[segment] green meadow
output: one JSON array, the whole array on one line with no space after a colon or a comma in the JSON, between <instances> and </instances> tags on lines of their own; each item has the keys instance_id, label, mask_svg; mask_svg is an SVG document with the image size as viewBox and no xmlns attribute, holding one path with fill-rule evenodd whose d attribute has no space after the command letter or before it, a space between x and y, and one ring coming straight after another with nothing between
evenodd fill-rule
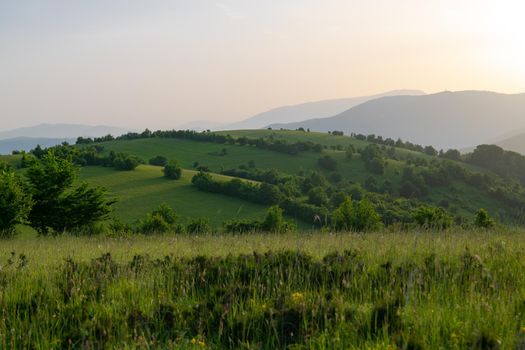
<instances>
[{"instance_id":1,"label":"green meadow","mask_svg":"<svg viewBox=\"0 0 525 350\"><path fill-rule=\"evenodd\" d=\"M393 232L386 231L363 234L340 233L225 235L162 235L117 237L21 237L0 242L0 347L4 349L89 349L112 348L141 349L266 348L315 349L512 349L523 347L525 320L525 236L523 230L500 229L491 231Z\"/></svg>"},{"instance_id":2,"label":"green meadow","mask_svg":"<svg viewBox=\"0 0 525 350\"><path fill-rule=\"evenodd\" d=\"M105 187L108 191L109 196L114 197L117 201L114 206L114 215L126 222L131 223L143 217L161 204L166 204L175 209L176 213L183 219L196 218L206 218L215 226L219 227L225 220L233 218L251 218L264 215L266 207L231 197L198 191L191 183L191 178L198 172L190 170L184 170L181 179L175 181L164 178L161 167L142 165L130 172L118 172L111 168L99 167L83 167L79 174L79 181L84 181L92 185ZM215 174L213 178L226 181L229 177Z\"/></svg>"}]
</instances>

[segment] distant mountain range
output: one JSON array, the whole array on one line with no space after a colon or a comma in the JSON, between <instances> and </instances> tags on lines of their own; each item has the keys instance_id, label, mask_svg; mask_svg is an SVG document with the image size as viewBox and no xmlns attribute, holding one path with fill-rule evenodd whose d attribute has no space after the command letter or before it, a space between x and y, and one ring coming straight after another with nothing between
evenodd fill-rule
<instances>
[{"instance_id":1,"label":"distant mountain range","mask_svg":"<svg viewBox=\"0 0 525 350\"><path fill-rule=\"evenodd\" d=\"M29 151L39 145L44 148L54 146L64 142L73 143L77 140L73 138L42 138L20 137L16 138L0 140L0 154L10 154L14 150L25 151Z\"/></svg>"},{"instance_id":2,"label":"distant mountain range","mask_svg":"<svg viewBox=\"0 0 525 350\"><path fill-rule=\"evenodd\" d=\"M520 134L501 140L495 142L497 145L507 150L514 151L522 154L525 155L525 133L520 133Z\"/></svg>"},{"instance_id":3,"label":"distant mountain range","mask_svg":"<svg viewBox=\"0 0 525 350\"><path fill-rule=\"evenodd\" d=\"M386 96L409 95L423 95L424 92L417 90L396 90L376 95L348 98L324 100L294 105L278 107L265 112L261 113L242 121L217 127L213 127L213 129L227 130L250 129L260 129L274 123L289 123L296 122L312 118L321 118L330 117L358 105L371 100Z\"/></svg>"},{"instance_id":4,"label":"distant mountain range","mask_svg":"<svg viewBox=\"0 0 525 350\"><path fill-rule=\"evenodd\" d=\"M41 124L34 126L21 128L5 131L0 131L0 139L6 139L22 137L51 138L77 138L78 136L89 137L97 137L111 134L114 136L123 134L131 130L128 130L123 128L100 125L95 126L78 124Z\"/></svg>"},{"instance_id":5,"label":"distant mountain range","mask_svg":"<svg viewBox=\"0 0 525 350\"><path fill-rule=\"evenodd\" d=\"M26 127L5 131L0 131L0 154L6 154L10 153L14 150L23 150L28 151L38 145L45 147L50 147L61 143L65 141L70 143L75 142L78 136L89 137L97 137L109 134L116 136L128 132L128 130L122 128L106 126L93 126L77 124L42 124L30 127Z\"/></svg>"},{"instance_id":6,"label":"distant mountain range","mask_svg":"<svg viewBox=\"0 0 525 350\"><path fill-rule=\"evenodd\" d=\"M465 148L491 141L498 135L510 135L525 127L525 94L504 94L482 91L461 91L457 92L442 92L434 94L414 96L387 96L368 101L329 118L317 118L294 123L270 124L269 127L275 128L296 129L300 127L314 131L324 131L339 130L348 133L374 134L395 139L399 138L423 145L432 145L438 148Z\"/></svg>"}]
</instances>

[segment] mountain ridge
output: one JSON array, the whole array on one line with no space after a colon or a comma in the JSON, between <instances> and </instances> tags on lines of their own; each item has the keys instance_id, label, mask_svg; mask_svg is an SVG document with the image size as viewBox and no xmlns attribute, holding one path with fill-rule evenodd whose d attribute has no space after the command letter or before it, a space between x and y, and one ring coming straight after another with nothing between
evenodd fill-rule
<instances>
[{"instance_id":1,"label":"mountain ridge","mask_svg":"<svg viewBox=\"0 0 525 350\"><path fill-rule=\"evenodd\" d=\"M219 130L250 129L259 129L276 122L281 122L286 119L289 122L297 122L306 119L321 117L328 117L364 102L381 97L397 95L422 95L426 93L419 90L402 89L400 90L394 90L378 94L345 98L337 98L279 106L257 114L241 121L223 125Z\"/></svg>"},{"instance_id":2,"label":"mountain ridge","mask_svg":"<svg viewBox=\"0 0 525 350\"><path fill-rule=\"evenodd\" d=\"M457 92L445 91L427 95L411 96L387 96L365 102L336 115L326 118L316 118L294 123L274 124L267 125L272 128L296 129L300 127L323 132L338 130L348 133L376 134L385 137L398 138L425 145L430 145L440 148L465 148L475 144L485 143L497 136L507 133L525 126L525 93L515 94L504 94L487 91L466 90Z\"/></svg>"}]
</instances>

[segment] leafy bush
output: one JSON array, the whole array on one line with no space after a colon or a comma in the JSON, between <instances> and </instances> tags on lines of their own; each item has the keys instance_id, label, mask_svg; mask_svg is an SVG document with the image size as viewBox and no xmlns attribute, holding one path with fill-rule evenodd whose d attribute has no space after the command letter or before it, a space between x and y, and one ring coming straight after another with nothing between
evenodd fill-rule
<instances>
[{"instance_id":1,"label":"leafy bush","mask_svg":"<svg viewBox=\"0 0 525 350\"><path fill-rule=\"evenodd\" d=\"M164 176L170 179L176 180L180 179L180 178L182 174L182 169L178 166L176 162L172 161L165 165L163 170Z\"/></svg>"},{"instance_id":2,"label":"leafy bush","mask_svg":"<svg viewBox=\"0 0 525 350\"><path fill-rule=\"evenodd\" d=\"M494 219L491 218L486 210L482 208L480 208L477 212L475 217L474 224L476 227L483 228L489 228L494 227L496 223Z\"/></svg>"},{"instance_id":3,"label":"leafy bush","mask_svg":"<svg viewBox=\"0 0 525 350\"><path fill-rule=\"evenodd\" d=\"M159 207L152 212L147 214L145 218L139 221L137 228L138 232L145 234L164 233L172 231L181 231L176 225L177 218L176 214L173 209L165 204L161 204Z\"/></svg>"},{"instance_id":4,"label":"leafy bush","mask_svg":"<svg viewBox=\"0 0 525 350\"><path fill-rule=\"evenodd\" d=\"M149 164L151 165L158 166L164 166L168 164L168 160L166 157L162 156L159 155L159 156L154 157L149 160Z\"/></svg>"},{"instance_id":5,"label":"leafy bush","mask_svg":"<svg viewBox=\"0 0 525 350\"><path fill-rule=\"evenodd\" d=\"M295 226L293 223L286 221L283 215L283 210L278 206L274 205L268 209L266 215L264 219L261 223L261 229L266 232L278 233L282 233L294 230Z\"/></svg>"},{"instance_id":6,"label":"leafy bush","mask_svg":"<svg viewBox=\"0 0 525 350\"><path fill-rule=\"evenodd\" d=\"M332 229L339 231L369 231L379 229L381 226L381 218L372 204L366 197L354 204L350 197L346 197L339 207L332 213Z\"/></svg>"},{"instance_id":7,"label":"leafy bush","mask_svg":"<svg viewBox=\"0 0 525 350\"><path fill-rule=\"evenodd\" d=\"M197 218L195 219L191 219L189 223L186 226L186 233L195 234L200 234L207 233L211 232L211 229L208 218Z\"/></svg>"},{"instance_id":8,"label":"leafy bush","mask_svg":"<svg viewBox=\"0 0 525 350\"><path fill-rule=\"evenodd\" d=\"M142 163L142 162L139 157L129 155L124 153L117 153L114 158L112 162L115 169L122 171L130 171L135 169L138 165Z\"/></svg>"},{"instance_id":9,"label":"leafy bush","mask_svg":"<svg viewBox=\"0 0 525 350\"><path fill-rule=\"evenodd\" d=\"M260 230L261 226L261 222L259 220L241 219L232 219L223 223L223 231L227 233L233 233L237 234L252 233Z\"/></svg>"},{"instance_id":10,"label":"leafy bush","mask_svg":"<svg viewBox=\"0 0 525 350\"><path fill-rule=\"evenodd\" d=\"M450 227L452 224L452 219L443 208L437 207L425 206L421 206L414 212L413 217L414 221L420 226L425 228L444 229Z\"/></svg>"}]
</instances>

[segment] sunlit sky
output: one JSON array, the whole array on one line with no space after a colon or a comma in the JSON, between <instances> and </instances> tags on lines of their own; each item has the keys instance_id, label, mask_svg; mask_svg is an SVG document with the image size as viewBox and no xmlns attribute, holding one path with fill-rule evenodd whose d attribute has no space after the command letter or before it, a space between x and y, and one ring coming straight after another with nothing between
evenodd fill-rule
<instances>
[{"instance_id":1,"label":"sunlit sky","mask_svg":"<svg viewBox=\"0 0 525 350\"><path fill-rule=\"evenodd\" d=\"M0 130L36 124L68 122L132 127L169 128L194 120L236 121L277 106L324 99L368 95L395 89L419 89L428 93L446 90L489 90L508 93L525 92L525 1L441 0L267 0L263 1L237 0L206 1L202 0L0 0Z\"/></svg>"}]
</instances>

